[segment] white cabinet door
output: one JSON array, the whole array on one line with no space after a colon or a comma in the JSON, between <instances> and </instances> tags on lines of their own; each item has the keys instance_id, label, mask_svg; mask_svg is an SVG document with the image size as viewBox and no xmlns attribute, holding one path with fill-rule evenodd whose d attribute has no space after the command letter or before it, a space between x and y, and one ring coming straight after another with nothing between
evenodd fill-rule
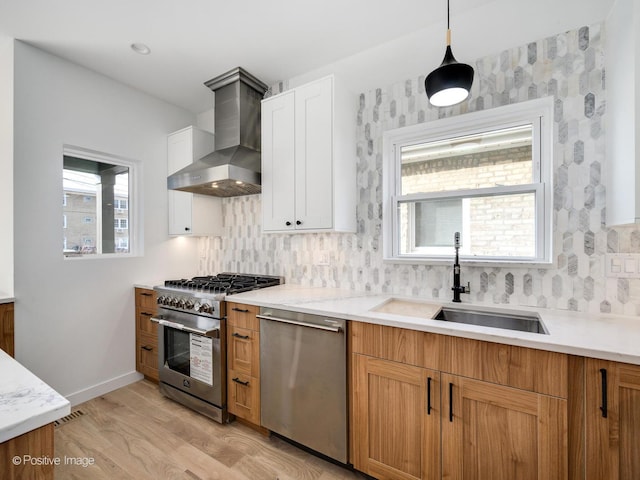
<instances>
[{"instance_id":1,"label":"white cabinet door","mask_svg":"<svg viewBox=\"0 0 640 480\"><path fill-rule=\"evenodd\" d=\"M216 236L222 234L221 198L205 196L180 191L168 190L168 219L169 235L185 235ZM168 135L167 141L168 155L167 163L169 175L177 171L214 150L214 135L209 132L191 126Z\"/></svg>"},{"instance_id":2,"label":"white cabinet door","mask_svg":"<svg viewBox=\"0 0 640 480\"><path fill-rule=\"evenodd\" d=\"M274 231L293 230L295 226L295 193L294 140L295 136L294 115L294 92L292 91L277 96L262 103L261 121L262 129L262 145L261 149L262 161L262 193L263 231Z\"/></svg>"},{"instance_id":3,"label":"white cabinet door","mask_svg":"<svg viewBox=\"0 0 640 480\"><path fill-rule=\"evenodd\" d=\"M337 87L333 76L329 76L262 101L262 184L263 232L354 232L356 228L355 221L356 163L355 118L356 99L343 88Z\"/></svg>"},{"instance_id":4,"label":"white cabinet door","mask_svg":"<svg viewBox=\"0 0 640 480\"><path fill-rule=\"evenodd\" d=\"M333 225L333 145L332 78L326 78L295 89L295 117L296 121L295 140L295 217L296 228L302 230L331 229Z\"/></svg>"}]
</instances>

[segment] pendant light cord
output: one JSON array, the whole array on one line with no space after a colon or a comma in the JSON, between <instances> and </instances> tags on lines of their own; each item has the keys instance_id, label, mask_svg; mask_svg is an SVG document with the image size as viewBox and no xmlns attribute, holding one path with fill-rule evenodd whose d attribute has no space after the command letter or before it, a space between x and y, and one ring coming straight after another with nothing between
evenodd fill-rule
<instances>
[{"instance_id":1,"label":"pendant light cord","mask_svg":"<svg viewBox=\"0 0 640 480\"><path fill-rule=\"evenodd\" d=\"M449 0L447 0L447 31L446 42L447 46L451 46L451 38L450 21L450 17Z\"/></svg>"}]
</instances>

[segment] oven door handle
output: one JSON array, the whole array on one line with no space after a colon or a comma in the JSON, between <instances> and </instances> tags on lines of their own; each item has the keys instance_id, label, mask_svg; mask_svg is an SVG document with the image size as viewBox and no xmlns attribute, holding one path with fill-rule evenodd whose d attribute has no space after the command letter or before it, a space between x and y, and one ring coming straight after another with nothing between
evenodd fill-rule
<instances>
[{"instance_id":1,"label":"oven door handle","mask_svg":"<svg viewBox=\"0 0 640 480\"><path fill-rule=\"evenodd\" d=\"M213 338L220 338L220 332L219 328L208 330L194 328L178 323L169 321L161 318L155 317L151 317L151 321L159 324L159 325L201 335Z\"/></svg>"}]
</instances>

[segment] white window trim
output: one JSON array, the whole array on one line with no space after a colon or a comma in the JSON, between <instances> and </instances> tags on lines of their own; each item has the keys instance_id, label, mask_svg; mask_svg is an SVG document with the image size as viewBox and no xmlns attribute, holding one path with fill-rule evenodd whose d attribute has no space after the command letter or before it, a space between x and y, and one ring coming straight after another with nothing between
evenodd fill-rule
<instances>
[{"instance_id":1,"label":"white window trim","mask_svg":"<svg viewBox=\"0 0 640 480\"><path fill-rule=\"evenodd\" d=\"M383 135L383 232L385 240L383 244L383 257L386 262L434 264L450 263L450 259L433 257L423 254L399 254L398 203L402 201L443 197L452 198L451 192L406 195L398 198L401 180L399 159L401 146L411 144L442 140L453 137L476 134L484 131L531 123L534 129L533 138L539 138L539 142L533 142L532 149L534 179L532 184L506 187L468 190L477 196L482 192L496 195L501 191L510 193L520 189L524 192L533 190L540 201L536 201L536 240L537 250L535 258L503 257L486 257L461 256L461 261L479 265L521 264L528 265L549 266L553 264L552 200L553 142L553 97L543 98L447 118L387 131Z\"/></svg>"},{"instance_id":2,"label":"white window trim","mask_svg":"<svg viewBox=\"0 0 640 480\"><path fill-rule=\"evenodd\" d=\"M129 199L128 203L129 217L129 229L129 253L104 253L95 255L73 256L64 256L64 260L75 261L137 257L143 255L143 230L142 225L143 219L141 203L143 198L142 193L143 163L140 161L70 145L63 145L63 156L72 156L100 162L125 166L129 168Z\"/></svg>"}]
</instances>

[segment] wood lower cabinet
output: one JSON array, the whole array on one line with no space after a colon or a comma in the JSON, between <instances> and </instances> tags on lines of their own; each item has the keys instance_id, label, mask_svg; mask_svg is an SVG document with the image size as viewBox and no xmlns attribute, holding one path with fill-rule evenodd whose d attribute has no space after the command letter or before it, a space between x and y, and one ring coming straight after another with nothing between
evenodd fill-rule
<instances>
[{"instance_id":1,"label":"wood lower cabinet","mask_svg":"<svg viewBox=\"0 0 640 480\"><path fill-rule=\"evenodd\" d=\"M259 311L258 307L230 302L227 302L227 371L228 412L255 425L260 425L260 340L259 321L256 316Z\"/></svg>"},{"instance_id":2,"label":"wood lower cabinet","mask_svg":"<svg viewBox=\"0 0 640 480\"><path fill-rule=\"evenodd\" d=\"M586 397L585 401L586 455L586 480L640 480L640 366L592 359L587 359L585 371Z\"/></svg>"},{"instance_id":3,"label":"wood lower cabinet","mask_svg":"<svg viewBox=\"0 0 640 480\"><path fill-rule=\"evenodd\" d=\"M443 479L542 480L567 479L567 405L564 399L448 374L442 374L443 409L442 424Z\"/></svg>"},{"instance_id":4,"label":"wood lower cabinet","mask_svg":"<svg viewBox=\"0 0 640 480\"><path fill-rule=\"evenodd\" d=\"M446 479L451 480L508 480L519 479L554 480L567 479L569 467L568 400L570 369L569 356L525 348L356 322L351 323L352 366L351 452L354 468L382 480Z\"/></svg>"},{"instance_id":5,"label":"wood lower cabinet","mask_svg":"<svg viewBox=\"0 0 640 480\"><path fill-rule=\"evenodd\" d=\"M17 465L11 460L17 457L22 460L28 455L33 459L54 459L54 423L50 423L0 444L0 480L52 480L54 476L54 465L50 462L30 462L20 461Z\"/></svg>"},{"instance_id":6,"label":"wood lower cabinet","mask_svg":"<svg viewBox=\"0 0 640 480\"><path fill-rule=\"evenodd\" d=\"M440 478L440 373L435 371L391 361L355 354L352 365L354 382L352 386L354 414L352 426L355 443L353 464L355 468L377 478L384 479L388 478L408 480L422 479L435 480Z\"/></svg>"},{"instance_id":7,"label":"wood lower cabinet","mask_svg":"<svg viewBox=\"0 0 640 480\"><path fill-rule=\"evenodd\" d=\"M8 354L13 357L15 356L14 343L14 303L6 303L4 304L0 304L0 349L4 350Z\"/></svg>"},{"instance_id":8,"label":"wood lower cabinet","mask_svg":"<svg viewBox=\"0 0 640 480\"><path fill-rule=\"evenodd\" d=\"M146 378L158 382L158 341L157 324L150 321L151 317L157 314L157 302L155 293L152 289L135 288L136 331L136 370L144 374Z\"/></svg>"}]
</instances>

